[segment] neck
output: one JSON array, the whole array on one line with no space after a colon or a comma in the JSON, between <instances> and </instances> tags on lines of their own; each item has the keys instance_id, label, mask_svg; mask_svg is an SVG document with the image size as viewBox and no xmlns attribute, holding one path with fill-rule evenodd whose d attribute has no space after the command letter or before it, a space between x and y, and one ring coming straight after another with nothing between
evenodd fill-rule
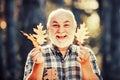
<instances>
[{"instance_id":1,"label":"neck","mask_svg":"<svg viewBox=\"0 0 120 80\"><path fill-rule=\"evenodd\" d=\"M60 52L61 52L63 57L65 57L67 49L69 48L67 47L63 47L65 48L58 48Z\"/></svg>"},{"instance_id":2,"label":"neck","mask_svg":"<svg viewBox=\"0 0 120 80\"><path fill-rule=\"evenodd\" d=\"M68 47L60 48L58 46L59 51L65 51L69 48Z\"/></svg>"}]
</instances>

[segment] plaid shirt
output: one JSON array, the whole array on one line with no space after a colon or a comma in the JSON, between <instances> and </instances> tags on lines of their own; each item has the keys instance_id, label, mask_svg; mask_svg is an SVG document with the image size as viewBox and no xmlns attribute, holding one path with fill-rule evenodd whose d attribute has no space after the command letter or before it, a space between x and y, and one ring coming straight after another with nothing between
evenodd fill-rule
<instances>
[{"instance_id":1,"label":"plaid shirt","mask_svg":"<svg viewBox=\"0 0 120 80\"><path fill-rule=\"evenodd\" d=\"M80 50L79 46L75 45L70 45L67 51L67 53L63 59L62 55L57 48L58 47L56 47L53 45L48 45L43 47L42 48L42 52L45 59L45 65L43 74L43 78L44 78L46 71L50 69L55 69L57 73L57 75L59 79L60 80L82 80L81 70L82 68L81 69L81 64L77 61L77 57L80 51ZM96 58L93 52L90 50L89 52L91 56L90 55L90 60L92 67L92 68L94 72L99 78L101 80L102 80L100 74L100 72L98 66L96 62ZM28 55L27 61L26 62L24 76L24 80L25 80L28 75L29 75L32 70L33 62L30 56Z\"/></svg>"}]
</instances>

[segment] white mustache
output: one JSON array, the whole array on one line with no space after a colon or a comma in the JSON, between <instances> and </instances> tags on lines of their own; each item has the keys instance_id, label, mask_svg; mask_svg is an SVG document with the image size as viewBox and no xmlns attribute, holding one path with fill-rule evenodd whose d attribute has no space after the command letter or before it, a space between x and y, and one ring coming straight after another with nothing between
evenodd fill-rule
<instances>
[{"instance_id":1,"label":"white mustache","mask_svg":"<svg viewBox=\"0 0 120 80\"><path fill-rule=\"evenodd\" d=\"M61 47L61 48L66 47L73 43L73 40L74 40L74 34L71 34L71 35L54 35L54 34L49 34L49 38L50 38L52 44L55 44L56 46ZM66 39L62 41L62 40L60 41L57 40L57 38L63 38L66 37ZM57 38L56 37L57 37Z\"/></svg>"}]
</instances>

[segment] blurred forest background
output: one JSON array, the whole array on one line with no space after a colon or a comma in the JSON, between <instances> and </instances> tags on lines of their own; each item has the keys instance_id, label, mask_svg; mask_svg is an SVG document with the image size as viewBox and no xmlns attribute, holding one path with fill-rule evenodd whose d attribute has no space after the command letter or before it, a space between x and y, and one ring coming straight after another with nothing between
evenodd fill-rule
<instances>
[{"instance_id":1,"label":"blurred forest background","mask_svg":"<svg viewBox=\"0 0 120 80\"><path fill-rule=\"evenodd\" d=\"M33 45L30 40L29 40L19 31L23 31L27 33L33 33L33 27L35 27L41 22L43 25L45 30L46 28L46 23L48 15L52 10L59 8L64 8L69 9L73 12L77 20L78 28L80 23L85 22L86 26L88 29L90 38L86 41L85 45L91 48L94 52L97 57L100 69L104 80L120 80L120 0L0 0L0 80L22 80L23 78L24 68L28 52L33 48Z\"/></svg>"}]
</instances>

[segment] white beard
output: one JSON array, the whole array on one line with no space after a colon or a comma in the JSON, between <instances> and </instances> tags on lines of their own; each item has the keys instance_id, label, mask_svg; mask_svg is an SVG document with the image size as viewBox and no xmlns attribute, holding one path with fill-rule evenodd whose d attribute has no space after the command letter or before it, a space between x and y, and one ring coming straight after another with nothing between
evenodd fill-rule
<instances>
[{"instance_id":1,"label":"white beard","mask_svg":"<svg viewBox=\"0 0 120 80\"><path fill-rule=\"evenodd\" d=\"M69 37L67 39L62 41L63 40L59 41L55 38L56 37L51 34L49 34L49 38L50 38L52 44L56 45L58 47L62 48L67 47L71 44L73 43L74 39L74 33L67 36Z\"/></svg>"}]
</instances>

